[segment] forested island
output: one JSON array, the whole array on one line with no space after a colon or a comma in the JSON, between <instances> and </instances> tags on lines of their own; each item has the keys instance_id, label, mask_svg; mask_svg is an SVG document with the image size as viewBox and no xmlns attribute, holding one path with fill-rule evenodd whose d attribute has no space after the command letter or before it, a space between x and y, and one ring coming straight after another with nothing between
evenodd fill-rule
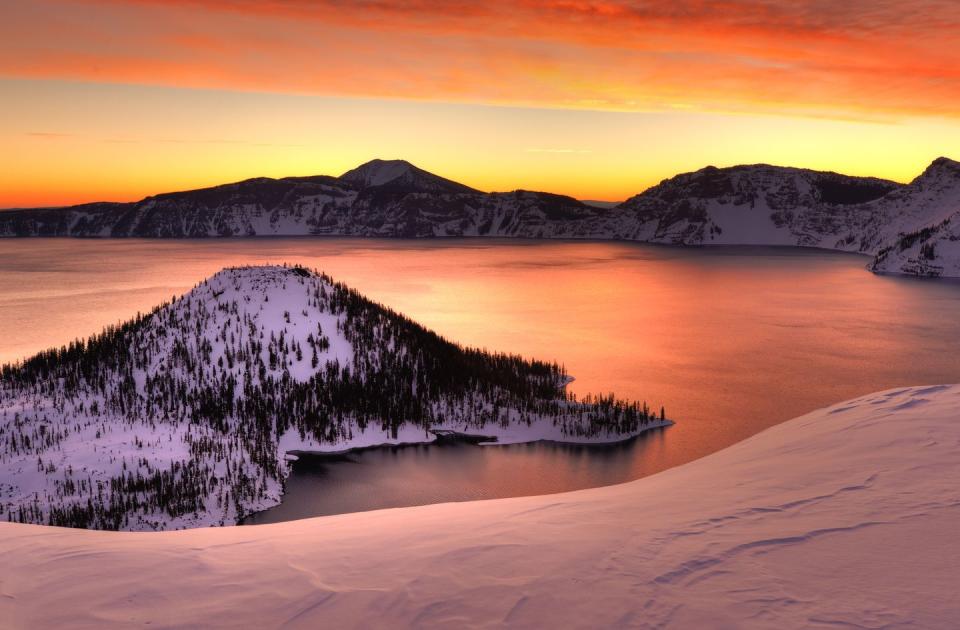
<instances>
[{"instance_id":1,"label":"forested island","mask_svg":"<svg viewBox=\"0 0 960 630\"><path fill-rule=\"evenodd\" d=\"M616 440L668 423L663 407L655 412L646 404L603 394L579 399L565 389L570 379L561 365L459 346L320 273L297 266L228 268L151 312L89 338L0 369L0 517L10 521L99 529L147 530L236 523L245 516L279 502L288 470L285 454L294 449L328 451L402 441L432 441L436 430L504 436L509 441L560 439L583 442Z\"/></svg>"}]
</instances>

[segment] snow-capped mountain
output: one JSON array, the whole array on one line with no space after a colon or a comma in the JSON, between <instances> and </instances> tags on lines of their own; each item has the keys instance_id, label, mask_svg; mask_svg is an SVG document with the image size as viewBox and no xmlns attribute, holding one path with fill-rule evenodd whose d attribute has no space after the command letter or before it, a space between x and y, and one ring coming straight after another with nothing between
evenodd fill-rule
<instances>
[{"instance_id":1,"label":"snow-capped mountain","mask_svg":"<svg viewBox=\"0 0 960 630\"><path fill-rule=\"evenodd\" d=\"M844 176L834 173L772 166L763 164L720 169L712 167L673 177L624 202L619 208L622 222L635 222L629 239L683 245L732 244L742 245L751 244L804 246L869 252L873 244L863 239L864 227L870 224L871 212L863 206L898 189L901 185L885 180Z\"/></svg>"},{"instance_id":2,"label":"snow-capped mountain","mask_svg":"<svg viewBox=\"0 0 960 630\"><path fill-rule=\"evenodd\" d=\"M578 401L564 392L568 378L557 365L459 347L326 277L299 267L273 266L225 269L180 298L134 320L87 340L0 368L0 520L107 529L165 529L236 522L246 514L279 503L289 450L337 451L386 443L433 441L432 429L474 434L508 443L546 439L580 442L617 440L669 422L643 405L602 397Z\"/></svg>"},{"instance_id":3,"label":"snow-capped mountain","mask_svg":"<svg viewBox=\"0 0 960 630\"><path fill-rule=\"evenodd\" d=\"M892 229L886 228L888 235L869 268L875 271L930 276L960 277L960 163L941 157L907 186L877 202L885 207ZM895 229L896 237L888 236Z\"/></svg>"},{"instance_id":4,"label":"snow-capped mountain","mask_svg":"<svg viewBox=\"0 0 960 630\"><path fill-rule=\"evenodd\" d=\"M537 192L483 193L431 174L402 161L374 160L337 178L324 176L275 179L259 178L204 189L156 195L134 203L97 203L65 208L0 211L0 236L154 237L166 238L277 235L344 235L382 237L481 236L528 236L532 237L573 236L590 225L589 220L602 211L565 196Z\"/></svg>"},{"instance_id":5,"label":"snow-capped mountain","mask_svg":"<svg viewBox=\"0 0 960 630\"><path fill-rule=\"evenodd\" d=\"M873 271L933 276L960 276L960 246L957 239L960 208L960 163L941 157L909 184L903 185L881 179L849 177L832 173L762 165L733 167L724 169L709 168L671 178L620 205L616 222L620 227L635 222L627 233L620 232L621 239L687 245L728 244L790 245L844 250L876 256L869 266Z\"/></svg>"},{"instance_id":6,"label":"snow-capped mountain","mask_svg":"<svg viewBox=\"0 0 960 630\"><path fill-rule=\"evenodd\" d=\"M375 159L341 175L339 179L356 184L363 189L378 187L387 187L408 192L431 193L478 193L479 191L448 179L443 178L418 168L404 160L385 160Z\"/></svg>"},{"instance_id":7,"label":"snow-capped mountain","mask_svg":"<svg viewBox=\"0 0 960 630\"><path fill-rule=\"evenodd\" d=\"M0 236L163 237L200 237L278 235L342 235L374 237L496 236L501 237L615 239L683 245L778 245L840 249L879 257L869 266L876 271L930 275L959 275L960 255L949 220L960 208L960 164L941 157L910 184L779 166L754 165L704 169L675 176L613 207L598 207L565 196L526 191L484 193L427 172L401 160L373 160L338 177L258 178L206 189L158 195L133 203L98 203L66 208L0 211ZM919 251L931 238L938 243Z\"/></svg>"}]
</instances>

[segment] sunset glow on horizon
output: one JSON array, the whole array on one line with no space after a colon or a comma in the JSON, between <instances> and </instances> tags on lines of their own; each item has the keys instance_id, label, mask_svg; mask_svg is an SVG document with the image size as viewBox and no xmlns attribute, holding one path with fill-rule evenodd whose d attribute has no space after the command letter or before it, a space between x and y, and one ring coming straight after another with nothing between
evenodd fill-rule
<instances>
[{"instance_id":1,"label":"sunset glow on horizon","mask_svg":"<svg viewBox=\"0 0 960 630\"><path fill-rule=\"evenodd\" d=\"M161 192L219 184L255 176L336 175L372 158L403 158L433 172L483 190L540 189L587 199L622 200L674 174L707 166L763 162L909 181L937 156L960 154L960 4L938 0L852 2L747 0L658 2L533 0L512 3L277 1L40 0L29 4L0 0L0 137L7 156L0 177L0 207L59 205L98 200L133 200Z\"/></svg>"}]
</instances>

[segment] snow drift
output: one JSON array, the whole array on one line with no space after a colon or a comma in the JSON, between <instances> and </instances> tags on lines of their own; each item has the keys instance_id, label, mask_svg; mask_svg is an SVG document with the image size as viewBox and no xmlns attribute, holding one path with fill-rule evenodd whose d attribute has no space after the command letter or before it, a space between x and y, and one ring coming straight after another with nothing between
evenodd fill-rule
<instances>
[{"instance_id":1,"label":"snow drift","mask_svg":"<svg viewBox=\"0 0 960 630\"><path fill-rule=\"evenodd\" d=\"M894 389L825 408L775 427L707 458L628 484L559 495L428 506L327 517L273 525L156 533L108 533L0 523L0 617L8 627L226 627L528 627L753 628L844 627L848 628L955 627L960 613L955 591L960 579L960 537L960 385Z\"/></svg>"}]
</instances>

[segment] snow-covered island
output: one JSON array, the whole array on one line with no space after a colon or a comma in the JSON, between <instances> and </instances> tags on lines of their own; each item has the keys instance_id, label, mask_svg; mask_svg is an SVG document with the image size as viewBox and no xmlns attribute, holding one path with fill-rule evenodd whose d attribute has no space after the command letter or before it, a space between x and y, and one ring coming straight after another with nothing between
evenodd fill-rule
<instances>
[{"instance_id":1,"label":"snow-covered island","mask_svg":"<svg viewBox=\"0 0 960 630\"><path fill-rule=\"evenodd\" d=\"M97 532L0 523L0 619L10 628L65 627L106 629L131 627L386 628L406 627L721 628L955 628L960 615L955 589L960 582L960 448L960 385L894 389L841 403L773 427L711 456L626 484L557 495L433 505L326 517L269 525L152 533Z\"/></svg>"},{"instance_id":2,"label":"snow-covered island","mask_svg":"<svg viewBox=\"0 0 960 630\"><path fill-rule=\"evenodd\" d=\"M577 398L565 390L570 379L559 365L460 347L323 275L300 267L269 266L226 269L150 313L71 346L46 352L0 370L0 520L100 529L155 530L230 524L280 501L291 451L336 452L379 445L434 441L437 430L494 438L498 444L543 440L581 442L615 442L670 423L661 410L607 396Z\"/></svg>"}]
</instances>

